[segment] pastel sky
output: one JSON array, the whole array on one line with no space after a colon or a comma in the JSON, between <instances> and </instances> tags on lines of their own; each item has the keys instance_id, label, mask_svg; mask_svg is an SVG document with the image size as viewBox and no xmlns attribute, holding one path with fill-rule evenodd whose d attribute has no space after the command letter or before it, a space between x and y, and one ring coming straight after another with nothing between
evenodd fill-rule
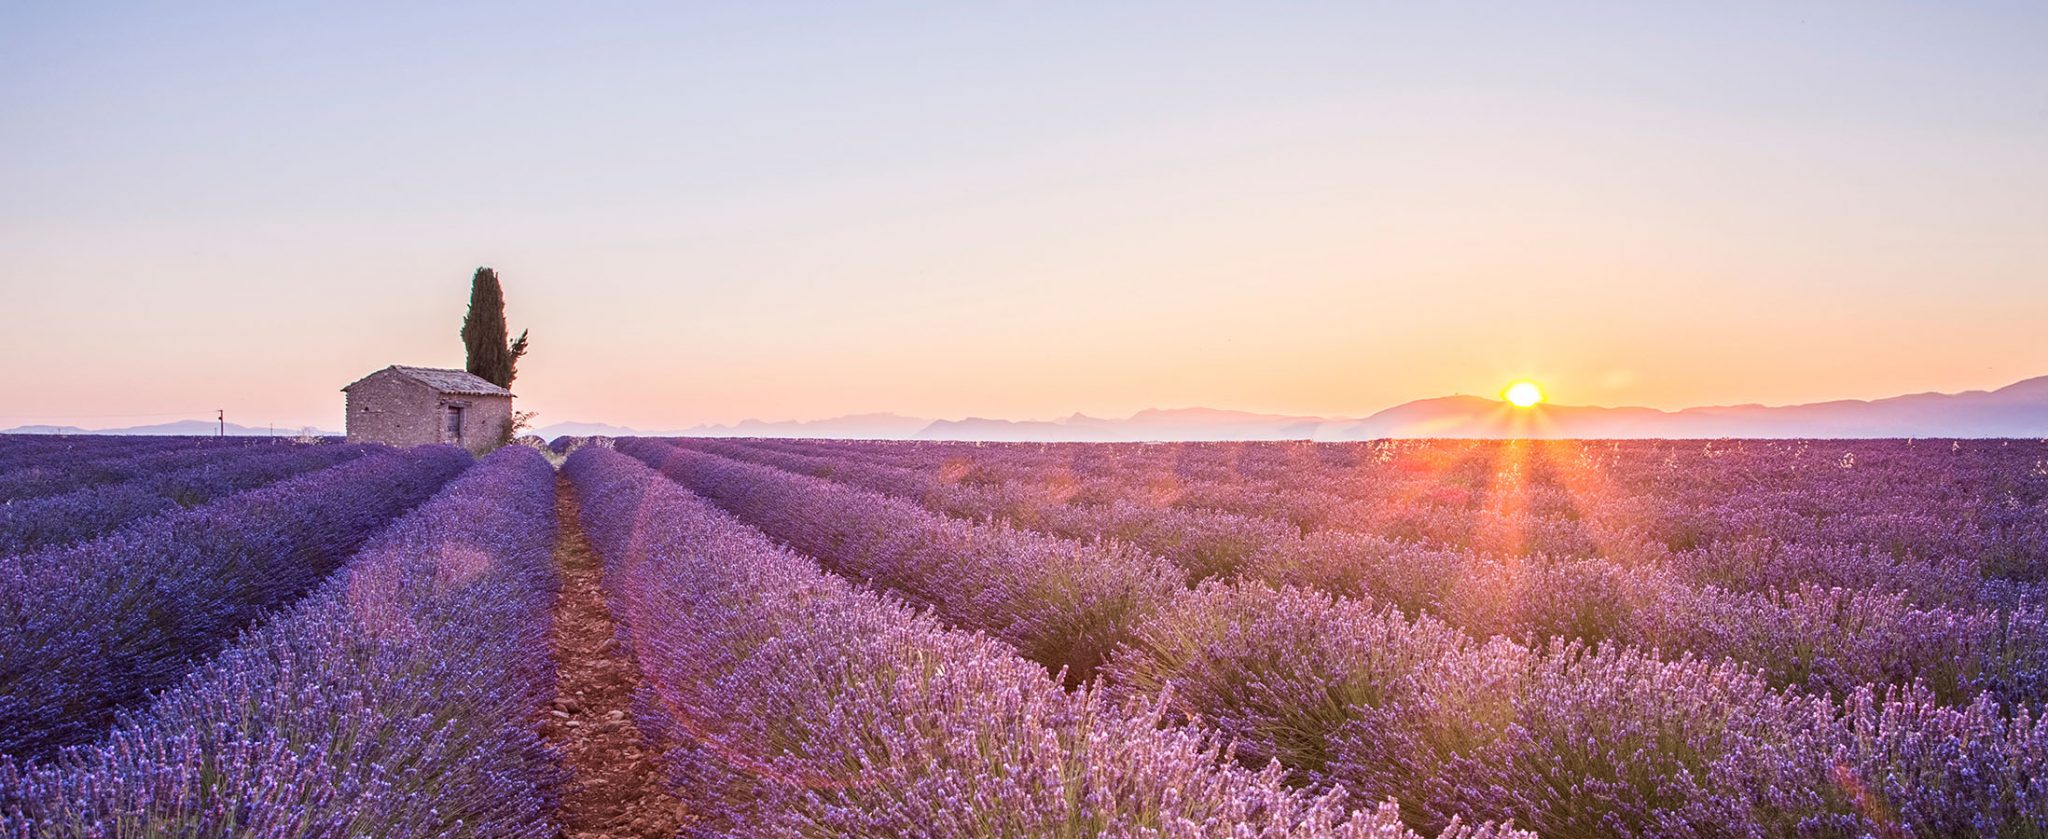
<instances>
[{"instance_id":1,"label":"pastel sky","mask_svg":"<svg viewBox=\"0 0 2048 839\"><path fill-rule=\"evenodd\" d=\"M1560 402L1661 406L1798 401L1993 387L2048 371L2048 6L2038 3L747 3L569 8L570 4L10 4L0 14L0 424L123 425L227 413L233 422L340 427L342 385L389 362L460 367L459 323L475 266L502 272L514 327L531 327L534 349L514 390L546 421L599 420L650 428L865 412L1031 418L1191 405L1342 416L1533 376Z\"/></svg>"}]
</instances>

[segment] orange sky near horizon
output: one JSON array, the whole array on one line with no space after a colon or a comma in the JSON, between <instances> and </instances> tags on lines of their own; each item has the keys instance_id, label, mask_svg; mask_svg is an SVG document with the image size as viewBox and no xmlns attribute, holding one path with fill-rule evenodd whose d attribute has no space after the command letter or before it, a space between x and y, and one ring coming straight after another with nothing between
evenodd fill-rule
<instances>
[{"instance_id":1,"label":"orange sky near horizon","mask_svg":"<svg viewBox=\"0 0 2048 839\"><path fill-rule=\"evenodd\" d=\"M648 429L864 413L1032 419L1194 406L1346 418L1453 392L1495 397L1513 379L1540 381L1552 403L1659 406L1816 401L1997 387L2048 372L2048 53L2048 12L2020 6L1949 12L1906 4L1735 5L1710 11L1567 4L1548 10L1352 9L931 9L908 11L649 10L634 25L520 9L490 16L393 6L375 14L163 8L105 21L51 9L0 12L0 121L0 428L33 423L110 427L195 418L340 428L343 384L390 363L461 366L459 327L474 266L500 270L513 327L534 333L516 390L541 423L597 420Z\"/></svg>"},{"instance_id":2,"label":"orange sky near horizon","mask_svg":"<svg viewBox=\"0 0 2048 839\"><path fill-rule=\"evenodd\" d=\"M1567 297L1486 307L1448 288L1443 299L1406 301L1405 318L1377 316L1369 299L1331 300L1284 314L1233 307L1228 293L1068 309L985 294L903 308L827 294L811 304L762 298L721 311L628 304L642 281L621 276L543 283L514 263L501 262L513 328L532 328L535 348L514 388L541 422L602 421L654 430L753 418L800 419L883 411L926 417L1052 418L1075 412L1120 417L1148 407L1212 407L1327 416L1362 416L1410 399L1462 393L1494 397L1515 378L1540 381L1552 403L1679 407L1746 402L1784 403L1995 387L2048 371L2048 357L2012 336L2031 335L2024 310L1984 311L1956 320L1970 329L1945 329L1921 311L1899 311L1886 318L1715 321L1706 317L1640 320L1625 313L1643 301ZM257 293L203 307L203 328L231 338L199 346L183 341L194 320L170 323L151 314L183 305L191 290L130 290L120 305L75 301L95 312L94 325L47 335L3 373L0 392L34 394L34 403L5 398L5 425L44 422L103 427L201 417L219 406L242 425L339 427L340 386L387 363L461 366L458 329L467 294L466 269L398 278L370 297L325 303L319 323L301 327L271 313L289 306L286 292ZM79 378L65 357L89 352L101 327L126 337L139 353L123 368ZM1794 295L1783 308L1816 313L1827 304ZM1611 319L1598 334L1587 334L1587 307ZM1145 319L1119 321L1124 306L1152 310ZM315 269L304 279L346 284ZM231 339L251 332L271 337L255 343ZM36 325L17 323L7 331L18 337ZM1921 339L1872 340L1882 334Z\"/></svg>"}]
</instances>

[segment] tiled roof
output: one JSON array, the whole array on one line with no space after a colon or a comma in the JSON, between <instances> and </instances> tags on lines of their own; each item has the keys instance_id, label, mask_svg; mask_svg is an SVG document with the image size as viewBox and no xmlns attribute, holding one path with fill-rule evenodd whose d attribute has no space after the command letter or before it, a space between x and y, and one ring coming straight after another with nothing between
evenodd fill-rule
<instances>
[{"instance_id":1,"label":"tiled roof","mask_svg":"<svg viewBox=\"0 0 2048 839\"><path fill-rule=\"evenodd\" d=\"M397 365L391 365L387 370L423 383L440 393L465 395L512 396L511 392L464 370L416 367ZM355 386L352 382L344 391Z\"/></svg>"}]
</instances>

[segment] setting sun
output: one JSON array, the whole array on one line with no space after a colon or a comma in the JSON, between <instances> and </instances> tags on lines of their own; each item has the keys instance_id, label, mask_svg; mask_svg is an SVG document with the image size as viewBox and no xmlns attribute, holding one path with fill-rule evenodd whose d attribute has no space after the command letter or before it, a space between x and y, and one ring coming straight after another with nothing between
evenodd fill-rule
<instances>
[{"instance_id":1,"label":"setting sun","mask_svg":"<svg viewBox=\"0 0 2048 839\"><path fill-rule=\"evenodd\" d=\"M1544 401L1544 392L1535 382L1525 380L1512 383L1503 392L1504 399L1519 408L1527 408L1532 407Z\"/></svg>"}]
</instances>

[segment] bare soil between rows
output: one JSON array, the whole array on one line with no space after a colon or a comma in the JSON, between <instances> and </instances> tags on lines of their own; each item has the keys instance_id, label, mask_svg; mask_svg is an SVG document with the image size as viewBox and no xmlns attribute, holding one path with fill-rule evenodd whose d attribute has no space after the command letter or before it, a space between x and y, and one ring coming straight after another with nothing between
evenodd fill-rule
<instances>
[{"instance_id":1,"label":"bare soil between rows","mask_svg":"<svg viewBox=\"0 0 2048 839\"><path fill-rule=\"evenodd\" d=\"M569 480L558 476L556 505L561 527L555 553L563 579L550 636L551 654L557 671L557 697L541 720L542 735L563 753L572 778L564 790L557 817L566 839L657 839L675 837L686 822L685 806L662 786L659 758L632 720L631 699L643 676L615 639L615 622L603 598L601 561L588 542L578 522L579 505Z\"/></svg>"}]
</instances>

